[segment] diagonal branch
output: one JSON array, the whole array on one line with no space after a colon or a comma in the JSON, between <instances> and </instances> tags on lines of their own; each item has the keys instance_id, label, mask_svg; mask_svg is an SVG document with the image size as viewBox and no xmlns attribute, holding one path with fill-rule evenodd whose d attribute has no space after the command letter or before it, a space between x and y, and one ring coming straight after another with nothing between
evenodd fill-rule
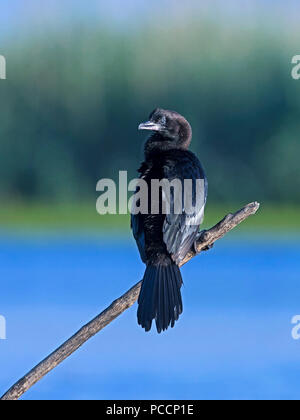
<instances>
[{"instance_id":1,"label":"diagonal branch","mask_svg":"<svg viewBox=\"0 0 300 420\"><path fill-rule=\"evenodd\" d=\"M36 383L73 353L82 346L85 342L91 338L136 302L140 293L141 282L139 282L122 296L114 301L108 308L83 327L75 334L16 383L2 396L1 400L17 400ZM259 208L260 204L256 202L252 202L233 214L229 214L221 221L209 230L200 232L199 236L196 243L197 253L193 250L188 253L181 265L183 265L196 255L211 245L251 215L255 214Z\"/></svg>"}]
</instances>

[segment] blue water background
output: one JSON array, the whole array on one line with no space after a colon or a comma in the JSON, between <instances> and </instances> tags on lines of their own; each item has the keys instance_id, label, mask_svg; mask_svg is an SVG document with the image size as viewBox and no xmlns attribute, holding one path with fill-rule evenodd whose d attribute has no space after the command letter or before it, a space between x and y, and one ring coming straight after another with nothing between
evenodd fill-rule
<instances>
[{"instance_id":1,"label":"blue water background","mask_svg":"<svg viewBox=\"0 0 300 420\"><path fill-rule=\"evenodd\" d=\"M175 328L159 336L154 330L147 334L136 324L136 305L128 310L25 394L24 399L290 399L300 399L300 342L292 339L292 317L300 312L300 241L297 237L228 235L224 240L218 242L212 250L197 257L183 267L184 286L183 290L184 312ZM3 233L0 237L0 314L5 316L7 324L7 340L0 340L0 394L43 358L141 278L143 270L134 242L123 237L100 237L78 234L59 235L47 234L31 237Z\"/></svg>"}]
</instances>

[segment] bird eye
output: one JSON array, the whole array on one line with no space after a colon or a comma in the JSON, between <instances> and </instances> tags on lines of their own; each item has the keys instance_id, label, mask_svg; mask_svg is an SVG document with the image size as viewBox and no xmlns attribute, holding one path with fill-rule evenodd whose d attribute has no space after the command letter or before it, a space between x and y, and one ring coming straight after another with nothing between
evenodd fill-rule
<instances>
[{"instance_id":1,"label":"bird eye","mask_svg":"<svg viewBox=\"0 0 300 420\"><path fill-rule=\"evenodd\" d=\"M161 124L165 126L167 122L166 117L167 116L162 116L161 120Z\"/></svg>"}]
</instances>

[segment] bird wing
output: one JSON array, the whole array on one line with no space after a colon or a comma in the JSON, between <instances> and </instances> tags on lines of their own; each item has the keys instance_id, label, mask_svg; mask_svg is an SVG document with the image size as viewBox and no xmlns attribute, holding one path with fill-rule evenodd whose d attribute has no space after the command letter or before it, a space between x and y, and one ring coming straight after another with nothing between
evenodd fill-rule
<instances>
[{"instance_id":1,"label":"bird wing","mask_svg":"<svg viewBox=\"0 0 300 420\"><path fill-rule=\"evenodd\" d=\"M199 231L199 226L202 224L204 216L204 208L206 203L208 186L207 179L199 161L197 162L187 159L177 162L176 166L165 164L164 171L165 178L171 181L178 178L181 182L183 192L175 194L173 189L169 195L163 194L163 200L168 201L170 212L166 216L163 228L163 239L166 245L168 251L171 255L173 260L178 264L183 260L193 244ZM184 180L189 180L190 184L185 184ZM178 210L181 206L181 213L179 214Z\"/></svg>"},{"instance_id":2,"label":"bird wing","mask_svg":"<svg viewBox=\"0 0 300 420\"><path fill-rule=\"evenodd\" d=\"M144 224L143 215L140 213L133 212L133 208L132 207L131 218L131 228L139 250L140 256L143 262L146 263L145 240ZM144 161L138 171L141 175L140 178L145 179L145 177L149 172L149 167ZM139 188L137 187L134 194L138 192ZM137 206L141 205L140 204L138 199Z\"/></svg>"},{"instance_id":3,"label":"bird wing","mask_svg":"<svg viewBox=\"0 0 300 420\"><path fill-rule=\"evenodd\" d=\"M141 258L144 263L146 263L145 244L145 236L144 232L142 219L142 215L140 213L138 214L131 214L131 228L138 247Z\"/></svg>"}]
</instances>

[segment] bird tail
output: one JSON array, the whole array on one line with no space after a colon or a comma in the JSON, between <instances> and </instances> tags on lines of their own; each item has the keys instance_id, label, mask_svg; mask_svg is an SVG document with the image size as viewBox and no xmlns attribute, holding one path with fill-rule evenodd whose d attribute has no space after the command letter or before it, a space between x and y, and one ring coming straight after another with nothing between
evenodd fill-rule
<instances>
[{"instance_id":1,"label":"bird tail","mask_svg":"<svg viewBox=\"0 0 300 420\"><path fill-rule=\"evenodd\" d=\"M169 326L174 327L175 321L177 321L183 309L182 304L181 292L180 290L183 282L179 268L175 263L170 261L169 265L148 265L145 272L138 301L138 310L137 314L138 320L138 324L148 332L151 328L153 319L155 319L158 333L167 329Z\"/></svg>"}]
</instances>

